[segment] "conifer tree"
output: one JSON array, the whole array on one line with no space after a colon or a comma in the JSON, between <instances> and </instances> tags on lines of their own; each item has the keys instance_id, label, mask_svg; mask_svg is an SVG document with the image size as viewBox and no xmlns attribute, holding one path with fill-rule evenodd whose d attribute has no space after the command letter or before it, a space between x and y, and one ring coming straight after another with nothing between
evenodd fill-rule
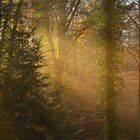
<instances>
[{"instance_id":1,"label":"conifer tree","mask_svg":"<svg viewBox=\"0 0 140 140\"><path fill-rule=\"evenodd\" d=\"M41 72L43 65L43 58L41 49L42 47L41 42L41 38L36 38L35 34L35 30L33 27L33 21L26 16L26 11L23 0L19 0L16 4L11 1L2 6L6 6L12 11L3 11L5 16L4 20L4 24L1 23L1 29L3 29L3 40L1 40L3 47L1 70L0 68L1 74L0 90L1 96L0 100L1 110L0 115L3 126L0 132L0 139L13 140L17 139L22 140L42 140L51 137L55 140L64 139L71 139L72 135L71 126L66 119L66 115L65 114L67 109L66 107L62 109L61 105L63 101L61 99L61 95L57 92L50 94L51 92L49 88L48 75L46 75Z\"/></svg>"},{"instance_id":2,"label":"conifer tree","mask_svg":"<svg viewBox=\"0 0 140 140\"><path fill-rule=\"evenodd\" d=\"M30 137L31 133L37 133L35 128L43 122L40 122L41 118L41 113L44 111L42 107L44 95L46 92L47 85L46 81L47 77L42 75L40 71L42 58L40 50L40 40L39 42L34 38L33 31L26 31L26 30L19 27L19 29L16 29L14 35L14 39L12 43L14 44L12 50L7 49L7 54L12 51L12 57L10 54L10 60L8 54L7 58L6 65L2 72L3 74L2 80L1 89L3 95L2 99L2 103L1 103L4 114L3 118L5 118L5 122L8 122L8 127L10 123L11 124L15 127L11 129L11 133L15 133L16 137L19 137L19 140L21 136L26 136L26 133L25 135L21 134L25 132L29 129L34 128L34 131L29 133L25 139L29 139L33 138L33 136ZM34 136L34 137L41 137L41 136L37 135L39 136Z\"/></svg>"}]
</instances>

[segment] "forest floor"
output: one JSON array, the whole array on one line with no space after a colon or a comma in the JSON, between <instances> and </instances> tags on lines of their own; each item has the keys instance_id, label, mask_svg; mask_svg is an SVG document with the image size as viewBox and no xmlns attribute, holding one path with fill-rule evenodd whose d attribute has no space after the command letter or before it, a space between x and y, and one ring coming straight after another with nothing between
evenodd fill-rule
<instances>
[{"instance_id":1,"label":"forest floor","mask_svg":"<svg viewBox=\"0 0 140 140\"><path fill-rule=\"evenodd\" d=\"M77 124L80 125L80 130L81 128L80 134L83 139L84 140L96 140L96 136L97 138L100 133L98 128L100 127L99 124L100 122L97 117L95 112L97 108L98 104L98 95L96 91L97 87L97 79L92 75L87 74L89 73L85 73L81 75L77 75L72 78L72 82L70 82L68 87L66 88L66 92L72 103L75 107L74 116L75 122L77 118ZM138 109L138 72L136 71L126 71L122 73L122 76L124 84L122 92L120 98L120 102L119 113L121 125L122 133L123 140L135 140L137 135L137 131Z\"/></svg>"}]
</instances>

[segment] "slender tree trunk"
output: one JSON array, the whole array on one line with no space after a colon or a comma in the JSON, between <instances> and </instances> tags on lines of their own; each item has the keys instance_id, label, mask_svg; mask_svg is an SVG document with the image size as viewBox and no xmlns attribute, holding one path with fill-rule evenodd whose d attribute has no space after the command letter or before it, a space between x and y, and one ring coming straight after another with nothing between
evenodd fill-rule
<instances>
[{"instance_id":1,"label":"slender tree trunk","mask_svg":"<svg viewBox=\"0 0 140 140\"><path fill-rule=\"evenodd\" d=\"M54 81L55 89L58 89L62 87L63 86L63 82L64 68L65 60L63 59L65 59L62 54L59 54L59 57L55 60L54 64L55 62L54 67L54 72L55 70L54 74L55 72L55 77Z\"/></svg>"},{"instance_id":2,"label":"slender tree trunk","mask_svg":"<svg viewBox=\"0 0 140 140\"><path fill-rule=\"evenodd\" d=\"M13 39L14 41L15 37L16 32L18 25L20 16L21 16L22 5L23 5L24 0L19 0L18 4L17 5L17 9L15 14L13 18L14 22L12 31L11 32L10 38L9 49L9 61L10 59L9 63L10 62L13 55L14 45L13 41L14 43Z\"/></svg>"},{"instance_id":3,"label":"slender tree trunk","mask_svg":"<svg viewBox=\"0 0 140 140\"><path fill-rule=\"evenodd\" d=\"M0 28L2 30L2 16L3 16L2 11L4 11L2 10L3 9L3 3L2 0L0 0ZM2 75L1 76L2 46L1 46L1 43L0 43L0 84L2 80L1 78ZM0 39L0 42L1 42L1 39ZM1 37L1 38L3 38Z\"/></svg>"},{"instance_id":4,"label":"slender tree trunk","mask_svg":"<svg viewBox=\"0 0 140 140\"><path fill-rule=\"evenodd\" d=\"M3 53L3 49L7 36L6 38L6 34L8 27L8 22L12 12L13 4L14 3L10 3L7 5L8 9L9 10L5 9L4 10L3 12L5 13L2 18L4 19L3 23L1 23L2 25L1 35L0 46L0 67L2 64Z\"/></svg>"},{"instance_id":5,"label":"slender tree trunk","mask_svg":"<svg viewBox=\"0 0 140 140\"><path fill-rule=\"evenodd\" d=\"M3 13L2 15L3 7L3 2L4 1L0 0L0 29L1 27L2 17Z\"/></svg>"},{"instance_id":6,"label":"slender tree trunk","mask_svg":"<svg viewBox=\"0 0 140 140\"><path fill-rule=\"evenodd\" d=\"M58 45L59 51L58 49L58 54L57 58L55 62L55 88L59 89L60 88L62 87L64 83L63 84L63 79L65 66L66 54L66 50L68 46L67 38L66 31L67 33L66 24L66 12L65 14L66 10L65 12L66 3L65 0L62 0L59 4L60 15L60 19L57 26L58 26Z\"/></svg>"},{"instance_id":7,"label":"slender tree trunk","mask_svg":"<svg viewBox=\"0 0 140 140\"><path fill-rule=\"evenodd\" d=\"M73 47L74 51L74 74L77 75L77 49L74 45L74 49Z\"/></svg>"},{"instance_id":8,"label":"slender tree trunk","mask_svg":"<svg viewBox=\"0 0 140 140\"><path fill-rule=\"evenodd\" d=\"M63 30L62 29L60 35L59 33L58 47L59 49L57 58L55 62L55 87L58 89L62 87L64 83L62 82L64 82L63 79L64 75L65 63L67 57L66 54L66 50L67 46L68 46L66 42L67 42L66 40L65 31Z\"/></svg>"},{"instance_id":9,"label":"slender tree trunk","mask_svg":"<svg viewBox=\"0 0 140 140\"><path fill-rule=\"evenodd\" d=\"M138 66L139 70L139 87L138 92L139 96L138 94L139 98L139 121L138 126L139 124L138 129L139 129L138 136L138 140L140 140L140 0L139 1L139 29L138 27L139 34L138 32L139 38L139 62Z\"/></svg>"}]
</instances>

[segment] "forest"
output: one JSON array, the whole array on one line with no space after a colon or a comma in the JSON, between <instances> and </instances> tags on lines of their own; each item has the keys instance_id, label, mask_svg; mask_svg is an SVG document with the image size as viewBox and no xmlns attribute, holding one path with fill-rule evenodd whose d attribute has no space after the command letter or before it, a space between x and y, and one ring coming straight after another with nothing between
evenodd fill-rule
<instances>
[{"instance_id":1,"label":"forest","mask_svg":"<svg viewBox=\"0 0 140 140\"><path fill-rule=\"evenodd\" d=\"M140 0L0 0L0 140L140 140Z\"/></svg>"}]
</instances>

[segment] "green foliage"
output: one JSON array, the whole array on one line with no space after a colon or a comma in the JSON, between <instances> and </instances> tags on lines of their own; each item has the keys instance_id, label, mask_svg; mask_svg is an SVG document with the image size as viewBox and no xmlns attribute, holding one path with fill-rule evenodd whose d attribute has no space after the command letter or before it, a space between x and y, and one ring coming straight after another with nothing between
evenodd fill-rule
<instances>
[{"instance_id":1,"label":"green foliage","mask_svg":"<svg viewBox=\"0 0 140 140\"><path fill-rule=\"evenodd\" d=\"M56 92L52 94L49 85L50 85L48 76L41 72L43 67L42 44L41 46L42 38L35 38L35 29L30 26L34 24L31 19L30 19L25 16L26 12L21 10L23 7L23 1L20 1L16 4L10 3L2 3L1 16L2 17L0 27L1 36L0 40L1 52L0 51L1 57L0 56L1 61L0 68L1 73L0 78L0 96L1 94L0 102L1 108L0 115L0 119L2 126L4 123L4 127L0 126L1 128L1 134L0 139L15 140L15 139L24 140L42 140L48 138L56 140L63 139L68 140L72 139L73 128L72 128L70 123L66 116L67 109L59 107L59 111L55 109L62 103L61 95ZM4 9L5 7L11 11L9 11ZM26 10L25 6L23 10Z\"/></svg>"}]
</instances>

